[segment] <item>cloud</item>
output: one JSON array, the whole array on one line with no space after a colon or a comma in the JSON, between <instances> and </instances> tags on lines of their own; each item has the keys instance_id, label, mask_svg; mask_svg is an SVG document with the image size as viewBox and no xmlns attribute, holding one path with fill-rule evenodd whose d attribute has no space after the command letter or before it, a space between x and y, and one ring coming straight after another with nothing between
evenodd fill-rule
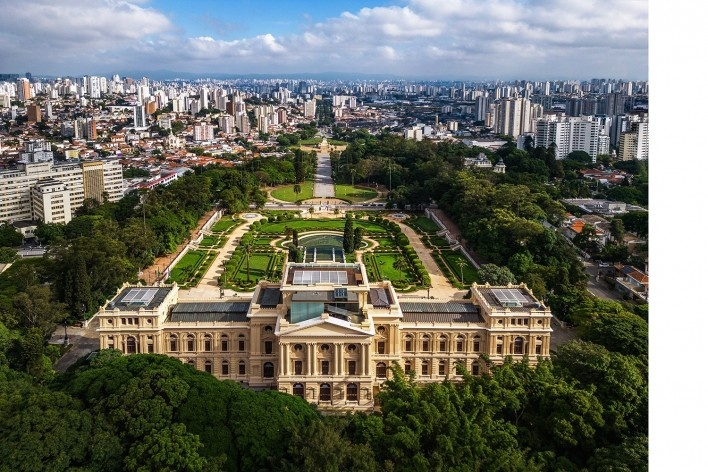
<instances>
[{"instance_id":1,"label":"cloud","mask_svg":"<svg viewBox=\"0 0 708 472\"><path fill-rule=\"evenodd\" d=\"M648 46L648 2L644 0L617 0L609 3L596 0L405 0L395 5L361 8L315 23L302 14L302 30L276 36L265 30L244 38L232 36L245 33L225 22L218 31L206 31L200 36L184 37L165 14L150 7L150 3L133 1L44 0L31 2L8 2L2 14L6 19L0 37L4 46L0 60L22 70L54 70L64 74L68 65L95 70L103 66L150 69L160 67L193 72L278 73L333 71L396 74L400 75L502 78L588 78L602 76L644 80L647 76ZM248 17L239 17L239 24L248 25ZM209 11L210 18L218 18L218 12Z\"/></svg>"}]
</instances>

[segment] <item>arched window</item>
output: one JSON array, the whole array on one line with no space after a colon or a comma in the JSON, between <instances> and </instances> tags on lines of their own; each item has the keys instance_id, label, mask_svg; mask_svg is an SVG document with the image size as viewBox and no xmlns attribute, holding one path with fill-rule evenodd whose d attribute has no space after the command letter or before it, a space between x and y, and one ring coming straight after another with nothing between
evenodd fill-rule
<instances>
[{"instance_id":1,"label":"arched window","mask_svg":"<svg viewBox=\"0 0 708 472\"><path fill-rule=\"evenodd\" d=\"M244 361L239 361L238 368L238 375L246 375L246 366Z\"/></svg>"},{"instance_id":2,"label":"arched window","mask_svg":"<svg viewBox=\"0 0 708 472\"><path fill-rule=\"evenodd\" d=\"M210 352L212 349L212 336L207 334L207 335L204 336L204 349L206 352Z\"/></svg>"},{"instance_id":3,"label":"arched window","mask_svg":"<svg viewBox=\"0 0 708 472\"><path fill-rule=\"evenodd\" d=\"M149 335L151 336L147 336L147 352L150 353L154 353L154 340L153 336Z\"/></svg>"},{"instance_id":4,"label":"arched window","mask_svg":"<svg viewBox=\"0 0 708 472\"><path fill-rule=\"evenodd\" d=\"M178 350L177 347L178 339L176 335L172 334L169 338L169 348L171 352L175 352Z\"/></svg>"},{"instance_id":5,"label":"arched window","mask_svg":"<svg viewBox=\"0 0 708 472\"><path fill-rule=\"evenodd\" d=\"M421 364L421 374L424 375L428 375L430 374L429 369L429 363L427 360L423 360Z\"/></svg>"},{"instance_id":6,"label":"arched window","mask_svg":"<svg viewBox=\"0 0 708 472\"><path fill-rule=\"evenodd\" d=\"M206 360L204 366L205 364L205 372L209 373L210 375L212 372L212 362L208 360Z\"/></svg>"},{"instance_id":7,"label":"arched window","mask_svg":"<svg viewBox=\"0 0 708 472\"><path fill-rule=\"evenodd\" d=\"M193 359L189 359L191 360L188 360L187 364L193 367L195 366L195 361Z\"/></svg>"},{"instance_id":8,"label":"arched window","mask_svg":"<svg viewBox=\"0 0 708 472\"><path fill-rule=\"evenodd\" d=\"M304 385L301 383L297 383L293 385L293 394L294 396L298 396L302 398L304 398Z\"/></svg>"},{"instance_id":9,"label":"arched window","mask_svg":"<svg viewBox=\"0 0 708 472\"><path fill-rule=\"evenodd\" d=\"M358 388L357 384L353 383L349 383L348 385L347 383L346 393L347 401L357 401L358 399Z\"/></svg>"},{"instance_id":10,"label":"arched window","mask_svg":"<svg viewBox=\"0 0 708 472\"><path fill-rule=\"evenodd\" d=\"M473 352L479 352L480 350L480 341L481 339L479 335L476 335L473 339Z\"/></svg>"},{"instance_id":11,"label":"arched window","mask_svg":"<svg viewBox=\"0 0 708 472\"><path fill-rule=\"evenodd\" d=\"M303 350L303 346L300 344L296 344L293 346L293 350L296 352L302 352Z\"/></svg>"},{"instance_id":12,"label":"arched window","mask_svg":"<svg viewBox=\"0 0 708 472\"><path fill-rule=\"evenodd\" d=\"M463 352L464 350L464 338L462 335L458 335L456 339L456 351L459 352Z\"/></svg>"},{"instance_id":13,"label":"arched window","mask_svg":"<svg viewBox=\"0 0 708 472\"><path fill-rule=\"evenodd\" d=\"M408 352L412 352L413 350L413 336L409 335L406 335L404 339L404 350Z\"/></svg>"},{"instance_id":14,"label":"arched window","mask_svg":"<svg viewBox=\"0 0 708 472\"><path fill-rule=\"evenodd\" d=\"M385 363L381 362L378 362L376 366L376 377L379 378L386 378L387 371L387 367Z\"/></svg>"},{"instance_id":15,"label":"arched window","mask_svg":"<svg viewBox=\"0 0 708 472\"><path fill-rule=\"evenodd\" d=\"M325 383L320 385L320 389L319 400L322 401L327 401L327 402L331 401L331 388L330 384Z\"/></svg>"},{"instance_id":16,"label":"arched window","mask_svg":"<svg viewBox=\"0 0 708 472\"><path fill-rule=\"evenodd\" d=\"M347 347L347 349L350 353L354 353L358 350L357 345L353 344L349 344Z\"/></svg>"},{"instance_id":17,"label":"arched window","mask_svg":"<svg viewBox=\"0 0 708 472\"><path fill-rule=\"evenodd\" d=\"M442 352L447 352L447 336L445 335L441 335L439 338L439 351Z\"/></svg>"},{"instance_id":18,"label":"arched window","mask_svg":"<svg viewBox=\"0 0 708 472\"><path fill-rule=\"evenodd\" d=\"M241 352L245 351L245 336L242 334L241 333L238 337L238 351Z\"/></svg>"},{"instance_id":19,"label":"arched window","mask_svg":"<svg viewBox=\"0 0 708 472\"><path fill-rule=\"evenodd\" d=\"M195 337L191 334L187 336L187 351L191 352L195 351Z\"/></svg>"},{"instance_id":20,"label":"arched window","mask_svg":"<svg viewBox=\"0 0 708 472\"><path fill-rule=\"evenodd\" d=\"M430 336L426 335L423 335L422 338L422 351L429 351L430 349Z\"/></svg>"},{"instance_id":21,"label":"arched window","mask_svg":"<svg viewBox=\"0 0 708 472\"><path fill-rule=\"evenodd\" d=\"M229 361L225 360L223 361L222 362L222 367L221 371L222 375L229 375Z\"/></svg>"},{"instance_id":22,"label":"arched window","mask_svg":"<svg viewBox=\"0 0 708 472\"><path fill-rule=\"evenodd\" d=\"M273 332L273 328L270 326L265 326L264 329L264 333L267 334L271 334Z\"/></svg>"},{"instance_id":23,"label":"arched window","mask_svg":"<svg viewBox=\"0 0 708 472\"><path fill-rule=\"evenodd\" d=\"M440 360L442 361L439 361L438 370L438 375L442 376L446 375L446 363L444 360Z\"/></svg>"},{"instance_id":24,"label":"arched window","mask_svg":"<svg viewBox=\"0 0 708 472\"><path fill-rule=\"evenodd\" d=\"M514 354L523 354L523 344L524 346L523 338L519 337L516 337L514 341L513 350Z\"/></svg>"},{"instance_id":25,"label":"arched window","mask_svg":"<svg viewBox=\"0 0 708 472\"><path fill-rule=\"evenodd\" d=\"M377 329L377 333L382 336L386 334L386 328L383 326L378 326Z\"/></svg>"},{"instance_id":26,"label":"arched window","mask_svg":"<svg viewBox=\"0 0 708 472\"><path fill-rule=\"evenodd\" d=\"M221 351L224 352L228 351L229 349L229 344L228 335L224 334L222 334L221 339Z\"/></svg>"},{"instance_id":27,"label":"arched window","mask_svg":"<svg viewBox=\"0 0 708 472\"><path fill-rule=\"evenodd\" d=\"M265 362L263 366L263 377L266 378L273 378L274 376L274 367L273 363L269 362Z\"/></svg>"},{"instance_id":28,"label":"arched window","mask_svg":"<svg viewBox=\"0 0 708 472\"><path fill-rule=\"evenodd\" d=\"M325 353L330 351L330 346L327 344L322 344L320 348L322 352L326 352Z\"/></svg>"},{"instance_id":29,"label":"arched window","mask_svg":"<svg viewBox=\"0 0 708 472\"><path fill-rule=\"evenodd\" d=\"M405 361L404 366L404 373L406 374L410 374L412 369L412 365L411 361Z\"/></svg>"},{"instance_id":30,"label":"arched window","mask_svg":"<svg viewBox=\"0 0 708 472\"><path fill-rule=\"evenodd\" d=\"M537 337L535 343L535 354L539 355L542 354L542 339L541 337Z\"/></svg>"},{"instance_id":31,"label":"arched window","mask_svg":"<svg viewBox=\"0 0 708 472\"><path fill-rule=\"evenodd\" d=\"M475 360L472 364L472 374L475 375L479 375L480 369L479 363L476 361Z\"/></svg>"},{"instance_id":32,"label":"arched window","mask_svg":"<svg viewBox=\"0 0 708 472\"><path fill-rule=\"evenodd\" d=\"M126 340L126 350L127 354L132 354L137 352L137 348L136 341L135 337L131 336L128 336Z\"/></svg>"}]
</instances>

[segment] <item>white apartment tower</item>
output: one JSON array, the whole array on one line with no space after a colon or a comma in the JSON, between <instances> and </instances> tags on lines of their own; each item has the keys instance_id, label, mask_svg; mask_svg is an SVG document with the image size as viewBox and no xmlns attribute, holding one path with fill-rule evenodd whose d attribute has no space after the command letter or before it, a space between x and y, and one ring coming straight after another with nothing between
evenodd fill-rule
<instances>
[{"instance_id":1,"label":"white apartment tower","mask_svg":"<svg viewBox=\"0 0 708 472\"><path fill-rule=\"evenodd\" d=\"M536 121L536 134L535 147L543 146L547 148L554 143L556 147L556 159L563 159L570 153L576 151L585 151L590 155L595 163L598 154L607 153L609 149L609 137L605 134L600 134L600 124L596 118L590 116L578 117L560 117L553 115Z\"/></svg>"}]
</instances>

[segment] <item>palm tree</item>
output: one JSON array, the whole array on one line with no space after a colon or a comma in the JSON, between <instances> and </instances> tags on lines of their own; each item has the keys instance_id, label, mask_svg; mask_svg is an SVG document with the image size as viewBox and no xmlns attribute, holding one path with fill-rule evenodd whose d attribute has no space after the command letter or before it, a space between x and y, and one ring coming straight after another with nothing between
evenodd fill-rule
<instances>
[{"instance_id":1,"label":"palm tree","mask_svg":"<svg viewBox=\"0 0 708 472\"><path fill-rule=\"evenodd\" d=\"M313 213L314 215L315 210L313 206L311 206L308 210L310 214L310 215L312 219Z\"/></svg>"},{"instance_id":2,"label":"palm tree","mask_svg":"<svg viewBox=\"0 0 708 472\"><path fill-rule=\"evenodd\" d=\"M400 255L398 255L395 260L393 264L394 269L398 269L398 281L401 282L402 276L402 271L406 266L406 262L404 258Z\"/></svg>"},{"instance_id":3,"label":"palm tree","mask_svg":"<svg viewBox=\"0 0 708 472\"><path fill-rule=\"evenodd\" d=\"M253 247L251 242L246 242L248 243L244 244L244 249L246 258L247 270L247 282L251 283L250 282L250 256L252 252Z\"/></svg>"}]
</instances>

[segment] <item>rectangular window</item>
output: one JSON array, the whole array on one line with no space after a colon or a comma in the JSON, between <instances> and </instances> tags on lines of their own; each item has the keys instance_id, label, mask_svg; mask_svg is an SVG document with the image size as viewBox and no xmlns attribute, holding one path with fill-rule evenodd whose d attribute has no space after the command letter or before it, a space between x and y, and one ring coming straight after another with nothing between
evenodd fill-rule
<instances>
[{"instance_id":1,"label":"rectangular window","mask_svg":"<svg viewBox=\"0 0 708 472\"><path fill-rule=\"evenodd\" d=\"M516 325L516 319L512 318L511 321L511 325Z\"/></svg>"},{"instance_id":2,"label":"rectangular window","mask_svg":"<svg viewBox=\"0 0 708 472\"><path fill-rule=\"evenodd\" d=\"M427 363L423 363L422 366L422 375L429 375L428 369L428 365Z\"/></svg>"},{"instance_id":3,"label":"rectangular window","mask_svg":"<svg viewBox=\"0 0 708 472\"><path fill-rule=\"evenodd\" d=\"M148 343L147 348L147 352L150 353L154 353L154 347L152 343Z\"/></svg>"},{"instance_id":4,"label":"rectangular window","mask_svg":"<svg viewBox=\"0 0 708 472\"><path fill-rule=\"evenodd\" d=\"M241 353L242 352L245 350L245 341L241 339L239 339L238 344L238 349Z\"/></svg>"},{"instance_id":5,"label":"rectangular window","mask_svg":"<svg viewBox=\"0 0 708 472\"><path fill-rule=\"evenodd\" d=\"M122 325L126 325L127 324L126 319L127 318L121 318L121 323Z\"/></svg>"},{"instance_id":6,"label":"rectangular window","mask_svg":"<svg viewBox=\"0 0 708 472\"><path fill-rule=\"evenodd\" d=\"M529 324L529 320L528 319L524 319L523 322L524 325L528 325Z\"/></svg>"},{"instance_id":7,"label":"rectangular window","mask_svg":"<svg viewBox=\"0 0 708 472\"><path fill-rule=\"evenodd\" d=\"M440 340L439 345L439 351L441 352L445 352L447 351L446 340Z\"/></svg>"},{"instance_id":8,"label":"rectangular window","mask_svg":"<svg viewBox=\"0 0 708 472\"><path fill-rule=\"evenodd\" d=\"M410 352L412 351L412 340L410 339L406 339L405 342L405 351Z\"/></svg>"},{"instance_id":9,"label":"rectangular window","mask_svg":"<svg viewBox=\"0 0 708 472\"><path fill-rule=\"evenodd\" d=\"M473 351L475 352L479 352L480 348L480 342L477 340L476 339L473 343Z\"/></svg>"},{"instance_id":10,"label":"rectangular window","mask_svg":"<svg viewBox=\"0 0 708 472\"><path fill-rule=\"evenodd\" d=\"M228 351L228 339L226 338L222 338L221 343L221 350L224 352Z\"/></svg>"},{"instance_id":11,"label":"rectangular window","mask_svg":"<svg viewBox=\"0 0 708 472\"><path fill-rule=\"evenodd\" d=\"M348 375L356 375L356 361L351 360L349 361L348 362Z\"/></svg>"},{"instance_id":12,"label":"rectangular window","mask_svg":"<svg viewBox=\"0 0 708 472\"><path fill-rule=\"evenodd\" d=\"M409 374L411 371L411 364L410 362L406 362L404 365L404 372L405 374Z\"/></svg>"},{"instance_id":13,"label":"rectangular window","mask_svg":"<svg viewBox=\"0 0 708 472\"><path fill-rule=\"evenodd\" d=\"M323 360L321 363L321 371L322 375L329 375L329 361Z\"/></svg>"},{"instance_id":14,"label":"rectangular window","mask_svg":"<svg viewBox=\"0 0 708 472\"><path fill-rule=\"evenodd\" d=\"M177 351L177 343L176 339L171 338L170 341L170 351Z\"/></svg>"},{"instance_id":15,"label":"rectangular window","mask_svg":"<svg viewBox=\"0 0 708 472\"><path fill-rule=\"evenodd\" d=\"M139 324L139 318L134 318L134 324L137 325Z\"/></svg>"},{"instance_id":16,"label":"rectangular window","mask_svg":"<svg viewBox=\"0 0 708 472\"><path fill-rule=\"evenodd\" d=\"M225 362L223 363L222 364L222 375L228 375L229 373L229 364Z\"/></svg>"},{"instance_id":17,"label":"rectangular window","mask_svg":"<svg viewBox=\"0 0 708 472\"><path fill-rule=\"evenodd\" d=\"M445 365L444 363L440 363L439 366L439 370L438 375L443 376L445 375Z\"/></svg>"},{"instance_id":18,"label":"rectangular window","mask_svg":"<svg viewBox=\"0 0 708 472\"><path fill-rule=\"evenodd\" d=\"M302 361L301 361L298 360L294 361L294 374L297 375L302 375L302 370L303 365Z\"/></svg>"},{"instance_id":19,"label":"rectangular window","mask_svg":"<svg viewBox=\"0 0 708 472\"><path fill-rule=\"evenodd\" d=\"M385 349L386 345L385 341L381 341L377 342L377 353L380 354L385 354Z\"/></svg>"},{"instance_id":20,"label":"rectangular window","mask_svg":"<svg viewBox=\"0 0 708 472\"><path fill-rule=\"evenodd\" d=\"M206 338L204 343L205 349L207 352L211 351L211 340L210 338Z\"/></svg>"},{"instance_id":21,"label":"rectangular window","mask_svg":"<svg viewBox=\"0 0 708 472\"><path fill-rule=\"evenodd\" d=\"M477 363L473 363L472 368L472 374L475 375L479 375L479 366Z\"/></svg>"},{"instance_id":22,"label":"rectangular window","mask_svg":"<svg viewBox=\"0 0 708 472\"><path fill-rule=\"evenodd\" d=\"M502 354L502 346L503 348L502 344L497 344L496 349L496 353L498 354Z\"/></svg>"},{"instance_id":23,"label":"rectangular window","mask_svg":"<svg viewBox=\"0 0 708 472\"><path fill-rule=\"evenodd\" d=\"M535 352L538 356L539 355L542 353L542 346L541 344L537 344L535 347Z\"/></svg>"},{"instance_id":24,"label":"rectangular window","mask_svg":"<svg viewBox=\"0 0 708 472\"><path fill-rule=\"evenodd\" d=\"M205 372L209 373L210 375L212 372L212 364L208 362L206 363L205 364Z\"/></svg>"},{"instance_id":25,"label":"rectangular window","mask_svg":"<svg viewBox=\"0 0 708 472\"><path fill-rule=\"evenodd\" d=\"M273 342L271 341L265 341L264 344L264 348L265 354L272 354L273 350Z\"/></svg>"},{"instance_id":26,"label":"rectangular window","mask_svg":"<svg viewBox=\"0 0 708 472\"><path fill-rule=\"evenodd\" d=\"M464 341L462 340L457 340L456 344L456 348L457 352L461 352L463 351Z\"/></svg>"},{"instance_id":27,"label":"rectangular window","mask_svg":"<svg viewBox=\"0 0 708 472\"><path fill-rule=\"evenodd\" d=\"M245 364L239 364L239 375L245 375L246 373L246 368Z\"/></svg>"}]
</instances>

